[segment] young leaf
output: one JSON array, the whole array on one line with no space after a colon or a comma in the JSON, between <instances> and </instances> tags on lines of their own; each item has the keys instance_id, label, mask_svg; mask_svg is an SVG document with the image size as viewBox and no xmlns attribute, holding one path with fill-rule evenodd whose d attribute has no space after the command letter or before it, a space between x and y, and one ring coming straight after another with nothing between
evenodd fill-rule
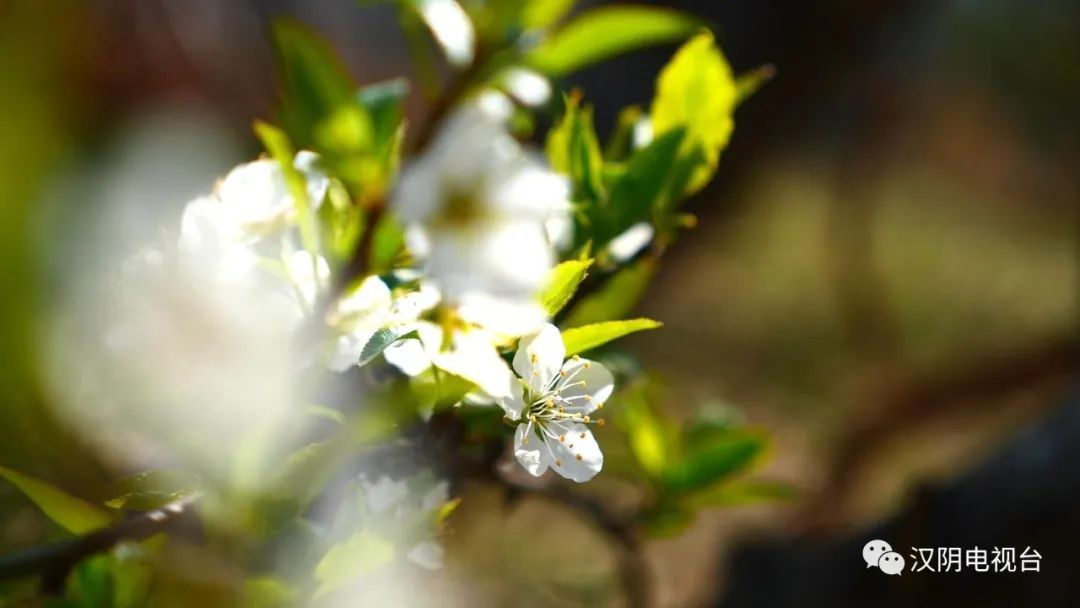
<instances>
[{"instance_id":1,"label":"young leaf","mask_svg":"<svg viewBox=\"0 0 1080 608\"><path fill-rule=\"evenodd\" d=\"M313 146L316 127L323 119L351 100L356 87L330 46L316 34L305 27L291 21L277 21L273 28L273 36L278 56L278 68L283 90L282 119L289 134L301 147Z\"/></svg>"},{"instance_id":2,"label":"young leaf","mask_svg":"<svg viewBox=\"0 0 1080 608\"><path fill-rule=\"evenodd\" d=\"M776 68L771 64L766 64L754 69L739 75L736 80L736 95L737 99L736 103L740 104L755 93L776 75Z\"/></svg>"},{"instance_id":3,"label":"young leaf","mask_svg":"<svg viewBox=\"0 0 1080 608\"><path fill-rule=\"evenodd\" d=\"M650 478L658 478L666 467L677 431L669 421L658 415L653 411L647 399L645 386L638 385L633 387L622 396L619 418L620 425L625 431L630 449L638 465Z\"/></svg>"},{"instance_id":4,"label":"young leaf","mask_svg":"<svg viewBox=\"0 0 1080 608\"><path fill-rule=\"evenodd\" d=\"M309 200L308 192L304 176L294 165L295 152L293 146L286 133L270 124L256 120L254 130L271 156L279 165L295 205L302 243L307 251L314 253L319 251L315 219L312 212L313 202Z\"/></svg>"},{"instance_id":5,"label":"young leaf","mask_svg":"<svg viewBox=\"0 0 1080 608\"><path fill-rule=\"evenodd\" d=\"M593 261L589 259L584 261L572 260L562 262L549 273L547 286L541 291L540 301L549 316L553 316L563 308L570 300L583 280L587 276L587 272Z\"/></svg>"},{"instance_id":6,"label":"young leaf","mask_svg":"<svg viewBox=\"0 0 1080 608\"><path fill-rule=\"evenodd\" d=\"M360 577L388 563L394 558L395 550L393 544L366 530L362 530L351 538L332 547L315 567L315 579L319 582L318 595L329 593L342 588L354 582Z\"/></svg>"},{"instance_id":7,"label":"young leaf","mask_svg":"<svg viewBox=\"0 0 1080 608\"><path fill-rule=\"evenodd\" d=\"M476 34L472 23L468 15L456 0L406 0L403 4L414 11L425 24L451 64L461 67L472 63L476 44Z\"/></svg>"},{"instance_id":8,"label":"young leaf","mask_svg":"<svg viewBox=\"0 0 1080 608\"><path fill-rule=\"evenodd\" d=\"M638 304L655 272L656 264L653 260L642 259L611 276L601 287L582 300L566 314L565 325L575 327L624 317Z\"/></svg>"},{"instance_id":9,"label":"young leaf","mask_svg":"<svg viewBox=\"0 0 1080 608\"><path fill-rule=\"evenodd\" d=\"M641 6L612 6L588 10L553 34L529 53L525 59L532 67L554 76L562 76L616 55L643 47L675 41L685 38L701 27L701 22L689 15L669 9Z\"/></svg>"},{"instance_id":10,"label":"young leaf","mask_svg":"<svg viewBox=\"0 0 1080 608\"><path fill-rule=\"evenodd\" d=\"M527 0L521 14L521 25L527 30L542 29L547 28L555 24L560 20L573 8L574 0Z\"/></svg>"},{"instance_id":11,"label":"young leaf","mask_svg":"<svg viewBox=\"0 0 1080 608\"><path fill-rule=\"evenodd\" d=\"M593 234L594 246L599 248L634 224L643 221L649 221L652 209L666 205L664 198L670 190L672 179L676 174L680 152L686 139L686 130L681 127L671 130L656 138L646 147L635 154L626 165L626 169L611 186L609 207L610 217L604 222L598 221Z\"/></svg>"},{"instance_id":12,"label":"young leaf","mask_svg":"<svg viewBox=\"0 0 1080 608\"><path fill-rule=\"evenodd\" d=\"M358 362L358 366L364 366L380 354L388 347L392 344L400 340L410 338L418 338L418 334L414 331L402 332L386 328L379 328L372 336L365 345L362 350L360 358Z\"/></svg>"},{"instance_id":13,"label":"young leaf","mask_svg":"<svg viewBox=\"0 0 1080 608\"><path fill-rule=\"evenodd\" d=\"M624 336L640 331L658 328L663 325L659 321L643 318L626 320L602 322L564 330L562 334L567 356L587 351Z\"/></svg>"},{"instance_id":14,"label":"young leaf","mask_svg":"<svg viewBox=\"0 0 1080 608\"><path fill-rule=\"evenodd\" d=\"M110 525L112 519L105 510L71 495L48 483L0 465L0 475L19 489L53 521L70 532L77 534L84 534Z\"/></svg>"},{"instance_id":15,"label":"young leaf","mask_svg":"<svg viewBox=\"0 0 1080 608\"><path fill-rule=\"evenodd\" d=\"M656 94L651 111L652 127L658 135L680 128L687 130L687 140L683 150L701 147L707 162L695 170L685 190L689 194L701 189L713 174L721 151L726 145L733 129L732 115L737 101L737 88L731 69L709 32L703 32L682 46L658 77Z\"/></svg>"},{"instance_id":16,"label":"young leaf","mask_svg":"<svg viewBox=\"0 0 1080 608\"><path fill-rule=\"evenodd\" d=\"M789 501L795 499L799 493L797 489L789 484L777 481L755 480L720 484L719 486L696 495L691 499L694 504L702 506L736 506L769 502Z\"/></svg>"},{"instance_id":17,"label":"young leaf","mask_svg":"<svg viewBox=\"0 0 1080 608\"><path fill-rule=\"evenodd\" d=\"M574 191L573 195L575 200L594 203L602 199L604 195L602 179L603 161L592 118L591 108L581 108L578 98L571 96L566 101L566 109L563 118L549 131L546 143L546 150L550 164L555 170L570 176Z\"/></svg>"},{"instance_id":18,"label":"young leaf","mask_svg":"<svg viewBox=\"0 0 1080 608\"><path fill-rule=\"evenodd\" d=\"M682 457L668 465L663 474L663 481L666 490L673 493L688 493L706 489L724 480L749 466L765 449L769 441L763 433L747 430L731 430L712 434L709 438L697 441L692 445L684 445Z\"/></svg>"}]
</instances>

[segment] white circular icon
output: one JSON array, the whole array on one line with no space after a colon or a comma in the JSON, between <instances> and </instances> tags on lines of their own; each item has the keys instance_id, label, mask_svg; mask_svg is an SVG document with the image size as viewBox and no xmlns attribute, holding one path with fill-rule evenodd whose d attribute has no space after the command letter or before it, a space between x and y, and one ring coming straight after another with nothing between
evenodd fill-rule
<instances>
[{"instance_id":1,"label":"white circular icon","mask_svg":"<svg viewBox=\"0 0 1080 608\"><path fill-rule=\"evenodd\" d=\"M898 552L889 551L880 556L878 563L879 569L886 574L891 575L898 575L902 573L905 565L905 560Z\"/></svg>"},{"instance_id":2,"label":"white circular icon","mask_svg":"<svg viewBox=\"0 0 1080 608\"><path fill-rule=\"evenodd\" d=\"M886 553L892 552L892 548L890 544L882 540L876 539L865 544L862 551L863 558L867 565L867 568L879 566L879 559Z\"/></svg>"}]
</instances>

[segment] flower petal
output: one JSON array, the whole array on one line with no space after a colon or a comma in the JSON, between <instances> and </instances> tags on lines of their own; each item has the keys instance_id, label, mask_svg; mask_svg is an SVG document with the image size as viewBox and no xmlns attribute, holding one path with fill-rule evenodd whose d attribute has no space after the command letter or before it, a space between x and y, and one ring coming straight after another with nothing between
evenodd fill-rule
<instances>
[{"instance_id":1,"label":"flower petal","mask_svg":"<svg viewBox=\"0 0 1080 608\"><path fill-rule=\"evenodd\" d=\"M543 392L550 382L554 378L561 366L565 355L565 349L560 332L554 325L546 324L537 333L521 339L518 349L513 361L514 370L528 383L532 391L538 393Z\"/></svg>"},{"instance_id":2,"label":"flower petal","mask_svg":"<svg viewBox=\"0 0 1080 608\"><path fill-rule=\"evenodd\" d=\"M600 407L610 398L614 388L614 380L611 373L601 364L584 358L577 358L566 361L561 370L565 375L559 380L557 387L563 400L567 401L566 412L571 413L588 414Z\"/></svg>"},{"instance_id":3,"label":"flower petal","mask_svg":"<svg viewBox=\"0 0 1080 608\"><path fill-rule=\"evenodd\" d=\"M428 570L438 570L442 567L443 559L443 550L441 546L433 541L426 541L416 545L406 553L406 558L410 561Z\"/></svg>"},{"instance_id":4,"label":"flower petal","mask_svg":"<svg viewBox=\"0 0 1080 608\"><path fill-rule=\"evenodd\" d=\"M487 332L480 330L463 330L453 332L449 350L438 350L434 353L429 340L425 339L425 347L437 367L474 383L482 390L496 400L510 395L513 376L509 368L498 353L493 336Z\"/></svg>"},{"instance_id":5,"label":"flower petal","mask_svg":"<svg viewBox=\"0 0 1080 608\"><path fill-rule=\"evenodd\" d=\"M581 423L561 422L554 422L547 425L548 438L546 442L552 454L553 469L564 477L580 483L590 480L601 471L603 464L603 455L595 438L587 426Z\"/></svg>"},{"instance_id":6,"label":"flower petal","mask_svg":"<svg viewBox=\"0 0 1080 608\"><path fill-rule=\"evenodd\" d=\"M520 419L522 413L526 406L524 399L524 388L520 382L514 381L511 386L511 394L499 400L499 405L504 411L508 419L516 421Z\"/></svg>"},{"instance_id":7,"label":"flower petal","mask_svg":"<svg viewBox=\"0 0 1080 608\"><path fill-rule=\"evenodd\" d=\"M515 431L514 450L515 456L522 467L534 476L540 476L547 470L551 463L550 450L542 440L534 433L530 432L533 424L520 424Z\"/></svg>"}]
</instances>

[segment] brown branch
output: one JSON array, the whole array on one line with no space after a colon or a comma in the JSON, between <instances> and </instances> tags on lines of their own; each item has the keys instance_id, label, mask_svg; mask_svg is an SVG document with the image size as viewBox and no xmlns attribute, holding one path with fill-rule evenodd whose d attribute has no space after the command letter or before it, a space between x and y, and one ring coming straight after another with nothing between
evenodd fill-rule
<instances>
[{"instance_id":1,"label":"brown branch","mask_svg":"<svg viewBox=\"0 0 1080 608\"><path fill-rule=\"evenodd\" d=\"M0 581L35 575L40 575L42 592L51 595L60 594L70 573L82 560L109 550L122 541L144 539L160 533L173 532L188 529L193 517L192 507L199 499L200 495L192 495L157 509L138 514L115 525L72 540L54 544L35 547L0 557Z\"/></svg>"},{"instance_id":2,"label":"brown branch","mask_svg":"<svg viewBox=\"0 0 1080 608\"><path fill-rule=\"evenodd\" d=\"M878 400L882 405L861 422L854 424L838 441L824 488L821 494L823 504L811 505L808 512L812 525L819 523L825 514L837 512L836 505L841 504L853 484L857 473L869 454L886 440L932 416L963 407L977 407L992 398L1075 374L1080 364L1080 341L1068 338L1032 351L993 358L976 364L953 376L918 380L900 388L889 391Z\"/></svg>"}]
</instances>

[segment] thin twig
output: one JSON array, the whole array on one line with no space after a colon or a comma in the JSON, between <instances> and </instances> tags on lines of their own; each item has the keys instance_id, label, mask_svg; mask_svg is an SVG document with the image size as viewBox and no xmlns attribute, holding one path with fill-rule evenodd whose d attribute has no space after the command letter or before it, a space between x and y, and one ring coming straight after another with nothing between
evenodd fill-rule
<instances>
[{"instance_id":1,"label":"thin twig","mask_svg":"<svg viewBox=\"0 0 1080 608\"><path fill-rule=\"evenodd\" d=\"M556 485L544 488L526 488L501 480L513 490L523 492L567 507L587 519L609 540L616 551L618 573L627 605L632 608L647 608L652 605L652 572L645 558L636 513L628 517L618 517L608 511L599 501Z\"/></svg>"},{"instance_id":2,"label":"thin twig","mask_svg":"<svg viewBox=\"0 0 1080 608\"><path fill-rule=\"evenodd\" d=\"M42 592L48 594L60 593L70 572L83 560L106 551L123 541L144 539L161 533L179 530L192 516L192 507L199 499L201 495L192 495L160 508L133 516L115 525L72 540L54 544L35 547L0 557L0 581L40 574Z\"/></svg>"}]
</instances>

